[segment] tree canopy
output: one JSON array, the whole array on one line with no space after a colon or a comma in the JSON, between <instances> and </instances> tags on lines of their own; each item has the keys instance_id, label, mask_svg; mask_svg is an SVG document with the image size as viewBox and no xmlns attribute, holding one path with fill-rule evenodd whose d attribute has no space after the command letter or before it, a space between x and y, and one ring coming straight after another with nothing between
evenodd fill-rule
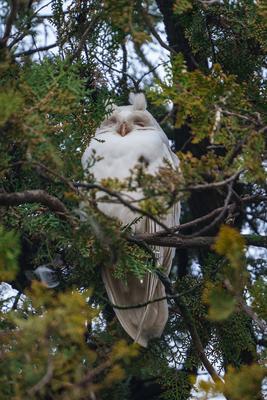
<instances>
[{"instance_id":1,"label":"tree canopy","mask_svg":"<svg viewBox=\"0 0 267 400\"><path fill-rule=\"evenodd\" d=\"M267 7L265 1L239 0L94 0L64 1L0 0L0 248L1 306L0 399L62 399L185 400L190 398L213 399L219 394L230 400L261 400L266 395L264 362L267 327L266 257L267 253L266 216L266 135L267 131L266 86ZM81 156L99 124L107 114L111 103L126 104L130 91L146 93L149 108L168 136L180 160L180 170L173 170L167 163L156 176L149 175L142 160L126 181L109 180L97 182L89 170L85 180L81 164ZM156 274L165 286L170 312L169 321L161 338L150 342L146 350L132 343L117 321L111 304L108 299L101 278L101 268L114 268L117 279L126 280L130 273L140 278L148 272ZM142 217L157 220L178 200L182 202L182 218L179 226L165 227L155 234L132 235L131 226L126 227L99 212L95 199L98 191L119 203L125 202L120 193L124 190L134 191L143 189L144 197L138 204L126 203ZM154 245L176 247L176 253L170 278L155 265L153 250ZM53 288L46 288L35 271L40 266L53 272ZM92 165L99 161L96 154L91 161ZM80 202L87 204L81 213Z\"/></svg>"}]
</instances>

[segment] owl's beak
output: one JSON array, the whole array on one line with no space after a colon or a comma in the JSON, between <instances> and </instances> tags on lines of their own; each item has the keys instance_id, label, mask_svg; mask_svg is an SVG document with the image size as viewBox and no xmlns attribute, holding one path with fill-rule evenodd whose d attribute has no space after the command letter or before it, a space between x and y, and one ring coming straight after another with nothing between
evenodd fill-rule
<instances>
[{"instance_id":1,"label":"owl's beak","mask_svg":"<svg viewBox=\"0 0 267 400\"><path fill-rule=\"evenodd\" d=\"M122 137L126 136L130 131L130 129L127 123L125 122L123 122L119 127L118 132Z\"/></svg>"}]
</instances>

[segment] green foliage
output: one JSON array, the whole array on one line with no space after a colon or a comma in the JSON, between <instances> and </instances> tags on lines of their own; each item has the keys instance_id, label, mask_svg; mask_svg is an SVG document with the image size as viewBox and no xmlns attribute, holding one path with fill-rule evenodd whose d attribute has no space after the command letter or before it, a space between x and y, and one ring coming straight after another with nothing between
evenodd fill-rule
<instances>
[{"instance_id":1,"label":"green foliage","mask_svg":"<svg viewBox=\"0 0 267 400\"><path fill-rule=\"evenodd\" d=\"M120 361L126 362L137 355L137 351L134 346L129 347L122 341L115 343L111 351L102 361L97 359L97 355L94 351L89 349L84 339L87 325L96 317L98 312L88 306L87 301L90 292L66 292L53 295L43 286L35 282L27 293L28 300L20 311L9 313L8 320L12 327L3 338L3 347L1 367L1 399L8 399L12 397L23 398L28 395L32 398L46 398L51 395L56 399L68 398L72 399L89 394L93 391L98 391L123 378L123 371ZM91 380L88 375L88 369L92 369L92 378L96 377L102 370L107 372L101 383L85 385L87 379ZM24 318L25 313L29 314L28 319Z\"/></svg>"},{"instance_id":2,"label":"green foliage","mask_svg":"<svg viewBox=\"0 0 267 400\"><path fill-rule=\"evenodd\" d=\"M266 299L267 293L266 294L267 289L266 284L263 277L259 277L254 283L250 289L251 294L253 299L253 308L262 319L265 320L267 319L267 307L265 299Z\"/></svg>"},{"instance_id":3,"label":"green foliage","mask_svg":"<svg viewBox=\"0 0 267 400\"><path fill-rule=\"evenodd\" d=\"M202 389L208 394L201 397L200 398L204 400L213 398L210 396L215 396L221 393L230 398L234 400L249 400L256 396L260 396L259 387L260 382L266 375L266 369L262 366L254 364L250 366L244 366L238 371L232 367L229 368L229 370L225 376L225 382L217 382L215 383L211 382L201 381L199 385L200 389Z\"/></svg>"},{"instance_id":4,"label":"green foliage","mask_svg":"<svg viewBox=\"0 0 267 400\"><path fill-rule=\"evenodd\" d=\"M174 3L173 8L174 14L178 15L182 14L187 11L191 9L192 9L192 1L190 0L189 2L188 0L178 1L176 0Z\"/></svg>"},{"instance_id":5,"label":"green foliage","mask_svg":"<svg viewBox=\"0 0 267 400\"><path fill-rule=\"evenodd\" d=\"M0 281L10 281L15 278L18 268L18 258L20 251L19 241L17 236L14 231L7 231L0 225Z\"/></svg>"}]
</instances>

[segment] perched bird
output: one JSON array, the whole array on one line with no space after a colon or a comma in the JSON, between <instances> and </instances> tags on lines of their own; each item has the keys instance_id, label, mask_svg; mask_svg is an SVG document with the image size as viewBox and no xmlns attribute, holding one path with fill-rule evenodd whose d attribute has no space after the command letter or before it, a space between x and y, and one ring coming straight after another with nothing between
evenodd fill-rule
<instances>
[{"instance_id":1,"label":"perched bird","mask_svg":"<svg viewBox=\"0 0 267 400\"><path fill-rule=\"evenodd\" d=\"M86 149L82 157L82 166L86 172L93 155L99 156L99 161L95 162L90 169L97 181L108 178L117 178L122 181L131 175L131 171L138 163L140 159L144 159L147 167L146 172L150 174L156 174L166 161L175 168L179 166L179 161L177 157L171 150L167 136L153 117L146 109L147 106L145 96L140 94L130 94L129 101L131 105L118 107L114 106L111 115L107 117L96 131L94 138ZM102 268L102 277L110 300L113 304L127 306L144 303L165 296L165 289L154 273L148 273L142 281L132 275L128 278L127 283L115 278L111 268ZM143 307L124 310L114 308L116 315L125 331L140 345L146 347L149 339L161 336L168 318L168 308L166 299ZM108 202L99 202L98 207L104 214L118 219L126 226L139 216L124 205ZM157 255L159 265L163 267L165 273L169 274L175 249L163 247L154 247L153 249ZM147 217L144 217L132 226L135 233L152 233L163 228ZM170 208L167 214L162 219L165 225L170 227L179 223L180 211L180 206L179 202ZM123 193L126 200L130 198L137 200L142 197L141 189L135 192Z\"/></svg>"}]
</instances>

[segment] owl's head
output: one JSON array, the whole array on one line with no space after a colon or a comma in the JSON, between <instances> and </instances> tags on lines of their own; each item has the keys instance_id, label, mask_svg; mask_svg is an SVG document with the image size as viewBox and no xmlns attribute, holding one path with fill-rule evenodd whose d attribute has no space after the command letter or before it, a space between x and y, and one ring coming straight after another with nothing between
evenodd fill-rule
<instances>
[{"instance_id":1,"label":"owl's head","mask_svg":"<svg viewBox=\"0 0 267 400\"><path fill-rule=\"evenodd\" d=\"M154 120L150 113L146 109L147 105L146 100L144 94L140 93L136 94L130 92L129 101L131 105L125 106L112 106L112 113L102 122L101 126L97 130L96 134L101 134L107 132L113 132L123 137L134 132L142 130L151 129L155 128Z\"/></svg>"}]
</instances>

